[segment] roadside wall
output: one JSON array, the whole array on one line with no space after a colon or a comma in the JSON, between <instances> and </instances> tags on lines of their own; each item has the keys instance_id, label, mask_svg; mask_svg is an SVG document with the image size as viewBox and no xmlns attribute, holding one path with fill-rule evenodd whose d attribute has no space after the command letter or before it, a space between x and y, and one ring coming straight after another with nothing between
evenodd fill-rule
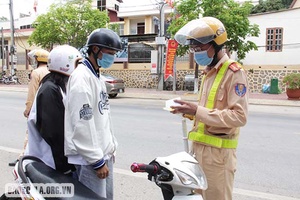
<instances>
[{"instance_id":1,"label":"roadside wall","mask_svg":"<svg viewBox=\"0 0 300 200\"><path fill-rule=\"evenodd\" d=\"M252 69L246 69L248 77L249 83L249 88L250 92L255 93L260 93L264 84L270 84L272 78L278 79L278 85L282 92L285 92L285 88L283 84L282 85L282 80L285 75L293 72L300 73L300 69L256 69L250 68ZM106 70L102 73L107 73L112 75L123 79L126 87L131 88L153 88L153 89L157 88L158 79L156 75L151 75L150 70L146 69L118 69L114 70ZM177 90L185 90L184 84L185 76L188 74L194 74L194 70L185 69L183 70L177 70L176 81L176 86ZM18 70L16 73L19 79L22 84L28 84L29 78L30 70ZM200 69L199 71L199 86L202 77Z\"/></svg>"}]
</instances>

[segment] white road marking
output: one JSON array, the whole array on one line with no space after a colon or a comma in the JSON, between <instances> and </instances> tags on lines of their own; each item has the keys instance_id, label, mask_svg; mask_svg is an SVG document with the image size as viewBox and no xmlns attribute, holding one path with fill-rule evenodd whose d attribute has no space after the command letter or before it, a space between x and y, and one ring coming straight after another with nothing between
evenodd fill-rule
<instances>
[{"instance_id":1,"label":"white road marking","mask_svg":"<svg viewBox=\"0 0 300 200\"><path fill-rule=\"evenodd\" d=\"M246 196L255 197L262 199L271 200L300 200L299 198L288 197L286 196L279 195L267 193L260 192L248 190L236 188L234 188L233 193L242 195Z\"/></svg>"},{"instance_id":2,"label":"white road marking","mask_svg":"<svg viewBox=\"0 0 300 200\"><path fill-rule=\"evenodd\" d=\"M12 153L16 153L20 154L22 151L23 150L11 148L2 146L0 146L0 150L1 150Z\"/></svg>"},{"instance_id":3,"label":"white road marking","mask_svg":"<svg viewBox=\"0 0 300 200\"><path fill-rule=\"evenodd\" d=\"M262 199L271 200L300 200L299 198L296 198L279 195L261 192L254 191L236 188L235 187L233 193L245 196L254 197ZM114 173L129 176L140 178L147 178L147 174L145 173L134 173L128 170L126 170L118 168L114 168ZM11 148L2 146L0 146L0 150L1 150L12 153L21 153L22 151L23 150Z\"/></svg>"},{"instance_id":4,"label":"white road marking","mask_svg":"<svg viewBox=\"0 0 300 200\"><path fill-rule=\"evenodd\" d=\"M112 169L114 170L114 173L120 174L122 175L131 176L139 178L146 178L147 180L147 173L135 173L128 170L117 168Z\"/></svg>"}]
</instances>

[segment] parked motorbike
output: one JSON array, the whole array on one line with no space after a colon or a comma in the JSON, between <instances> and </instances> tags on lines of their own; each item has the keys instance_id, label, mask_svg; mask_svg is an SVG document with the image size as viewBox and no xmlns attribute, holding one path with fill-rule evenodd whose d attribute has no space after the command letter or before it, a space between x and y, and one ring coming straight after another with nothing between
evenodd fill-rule
<instances>
[{"instance_id":1,"label":"parked motorbike","mask_svg":"<svg viewBox=\"0 0 300 200\"><path fill-rule=\"evenodd\" d=\"M155 182L157 186L161 188L164 200L199 200L203 199L201 195L194 192L194 190L199 189L203 190L207 189L207 182L206 177L203 171L196 160L193 156L186 152L181 152L165 157L158 157L148 164L133 163L131 166L131 170L134 172L144 172L148 173L148 180Z\"/></svg>"},{"instance_id":2,"label":"parked motorbike","mask_svg":"<svg viewBox=\"0 0 300 200\"><path fill-rule=\"evenodd\" d=\"M12 84L10 83L17 84L21 84L15 72L13 75L7 76L6 77L6 72L4 72L6 71L2 72L2 76L0 80L1 83L8 84Z\"/></svg>"},{"instance_id":3,"label":"parked motorbike","mask_svg":"<svg viewBox=\"0 0 300 200\"><path fill-rule=\"evenodd\" d=\"M6 84L8 80L8 76L7 78L6 73L4 70L1 75L0 82L1 83L2 83Z\"/></svg>"},{"instance_id":4,"label":"parked motorbike","mask_svg":"<svg viewBox=\"0 0 300 200\"><path fill-rule=\"evenodd\" d=\"M15 180L15 184L7 184L5 189L6 193L1 196L0 200L11 200L15 199L26 200L43 200L47 199L64 200L70 199L75 200L103 200L104 198L100 197L76 179L70 175L66 175L55 170L51 168L39 159L33 156L23 156L15 166L13 173Z\"/></svg>"},{"instance_id":5,"label":"parked motorbike","mask_svg":"<svg viewBox=\"0 0 300 200\"><path fill-rule=\"evenodd\" d=\"M16 73L12 75L7 77L6 85L7 84L12 84L10 83L17 84L21 84L16 74Z\"/></svg>"}]
</instances>

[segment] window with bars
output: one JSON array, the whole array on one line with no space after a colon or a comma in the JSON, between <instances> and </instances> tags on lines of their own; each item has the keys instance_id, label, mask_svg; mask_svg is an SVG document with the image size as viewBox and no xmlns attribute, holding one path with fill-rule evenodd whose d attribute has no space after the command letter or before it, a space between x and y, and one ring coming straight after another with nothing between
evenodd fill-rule
<instances>
[{"instance_id":1,"label":"window with bars","mask_svg":"<svg viewBox=\"0 0 300 200\"><path fill-rule=\"evenodd\" d=\"M105 11L106 9L106 0L98 0L97 3L97 8L101 11Z\"/></svg>"},{"instance_id":2,"label":"window with bars","mask_svg":"<svg viewBox=\"0 0 300 200\"><path fill-rule=\"evenodd\" d=\"M271 52L278 52L282 51L282 46L283 32L283 28L278 28L278 27L276 28L267 28L266 33L266 51Z\"/></svg>"},{"instance_id":3,"label":"window with bars","mask_svg":"<svg viewBox=\"0 0 300 200\"><path fill-rule=\"evenodd\" d=\"M20 26L20 29L29 29L33 28L32 24L28 25L24 25Z\"/></svg>"},{"instance_id":4,"label":"window with bars","mask_svg":"<svg viewBox=\"0 0 300 200\"><path fill-rule=\"evenodd\" d=\"M115 4L115 11L119 11L119 6Z\"/></svg>"}]
</instances>

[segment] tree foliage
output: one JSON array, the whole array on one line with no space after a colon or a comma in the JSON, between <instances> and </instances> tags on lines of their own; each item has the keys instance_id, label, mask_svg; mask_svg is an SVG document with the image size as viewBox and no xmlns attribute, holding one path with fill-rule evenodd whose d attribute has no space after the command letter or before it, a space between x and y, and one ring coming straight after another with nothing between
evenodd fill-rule
<instances>
[{"instance_id":1,"label":"tree foliage","mask_svg":"<svg viewBox=\"0 0 300 200\"><path fill-rule=\"evenodd\" d=\"M284 8L286 7L282 4L282 0L269 0L265 1L263 0L259 0L259 4L258 4L255 6L253 8L251 12L252 14L261 13L272 11L273 11L279 10Z\"/></svg>"},{"instance_id":2,"label":"tree foliage","mask_svg":"<svg viewBox=\"0 0 300 200\"><path fill-rule=\"evenodd\" d=\"M266 12L275 11L288 8L291 5L292 1L293 0L259 0L259 4L255 5L252 9L251 14L262 13Z\"/></svg>"},{"instance_id":3,"label":"tree foliage","mask_svg":"<svg viewBox=\"0 0 300 200\"><path fill-rule=\"evenodd\" d=\"M294 0L282 0L282 2L285 7L285 8L289 8L293 1Z\"/></svg>"},{"instance_id":4,"label":"tree foliage","mask_svg":"<svg viewBox=\"0 0 300 200\"><path fill-rule=\"evenodd\" d=\"M121 32L120 31L120 27L119 24L109 24L108 27L110 29L117 33Z\"/></svg>"},{"instance_id":5,"label":"tree foliage","mask_svg":"<svg viewBox=\"0 0 300 200\"><path fill-rule=\"evenodd\" d=\"M6 17L2 16L1 18L0 16L0 22L3 22L8 21L10 20Z\"/></svg>"},{"instance_id":6,"label":"tree foliage","mask_svg":"<svg viewBox=\"0 0 300 200\"><path fill-rule=\"evenodd\" d=\"M231 0L201 0L203 1L195 0L181 0L175 4L176 9L175 18L171 23L168 30L172 36L184 25L188 22L193 19L199 18L199 16L211 16L217 18L222 21L227 30L228 36L228 41L226 45L227 50L236 52L238 56L239 60L245 58L247 52L251 50L257 50L257 46L253 42L245 40L248 37L258 37L259 33L258 25L250 24L248 17L250 13L252 6L249 2L243 4L239 4ZM181 56L185 54L188 48L180 46L177 55Z\"/></svg>"},{"instance_id":7,"label":"tree foliage","mask_svg":"<svg viewBox=\"0 0 300 200\"><path fill-rule=\"evenodd\" d=\"M34 44L43 48L52 49L53 45L57 45L68 44L77 48L81 48L85 45L88 35L94 30L98 28L105 27L109 21L108 15L106 11L101 12L97 9L93 9L91 4L91 0L70 0L63 4L52 4L48 12L39 16L34 23L35 30L30 37L28 41L30 45Z\"/></svg>"}]
</instances>

